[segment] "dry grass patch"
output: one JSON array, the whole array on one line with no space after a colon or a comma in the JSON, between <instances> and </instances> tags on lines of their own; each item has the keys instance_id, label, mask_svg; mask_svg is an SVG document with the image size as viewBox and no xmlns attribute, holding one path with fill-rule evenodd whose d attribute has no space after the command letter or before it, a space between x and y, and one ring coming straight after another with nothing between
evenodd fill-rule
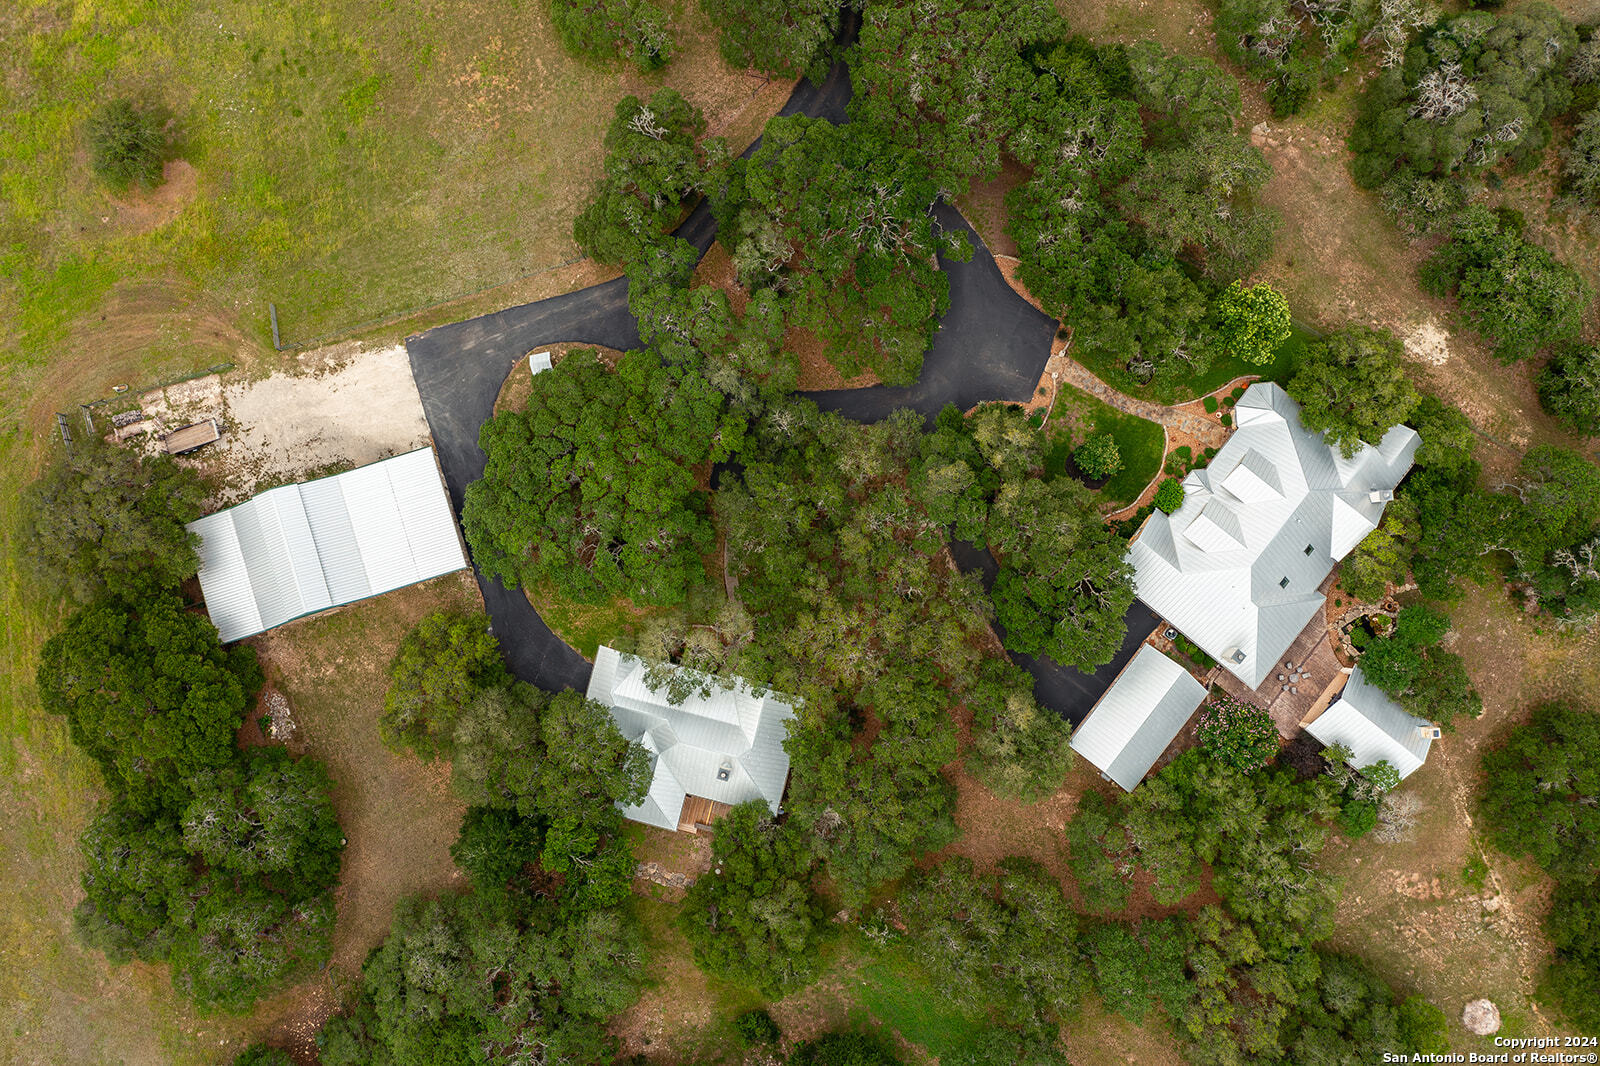
<instances>
[{"instance_id":1,"label":"dry grass patch","mask_svg":"<svg viewBox=\"0 0 1600 1066\"><path fill-rule=\"evenodd\" d=\"M1458 1051L1483 1050L1487 1044L1454 1023L1466 1001L1486 995L1500 1006L1510 1034L1555 1035L1562 1031L1530 998L1549 951L1540 929L1551 883L1536 867L1486 848L1476 823L1481 754L1539 702L1558 698L1590 700L1600 682L1600 637L1557 634L1539 620L1522 614L1499 589L1469 589L1468 597L1454 610L1454 651L1463 655L1486 707L1482 719L1464 722L1434 745L1427 764L1401 787L1421 798L1426 808L1410 842L1383 845L1370 836L1352 843L1337 840L1322 857L1323 869L1346 879L1333 945L1363 956L1396 986L1422 993L1452 1017L1451 1037Z\"/></svg>"}]
</instances>

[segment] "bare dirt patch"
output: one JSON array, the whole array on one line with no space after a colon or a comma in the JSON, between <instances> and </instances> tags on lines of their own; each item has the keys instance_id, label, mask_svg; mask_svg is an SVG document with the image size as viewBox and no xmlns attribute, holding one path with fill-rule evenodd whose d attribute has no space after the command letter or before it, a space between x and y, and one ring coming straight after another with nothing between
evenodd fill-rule
<instances>
[{"instance_id":1,"label":"bare dirt patch","mask_svg":"<svg viewBox=\"0 0 1600 1066\"><path fill-rule=\"evenodd\" d=\"M403 345L367 351L358 344L300 353L294 359L296 374L277 372L256 380L229 375L214 392L195 382L167 390L159 415L169 426L197 417L218 417L227 424L222 440L194 454L192 461L218 489L216 503L220 506L246 498L263 488L356 467L427 445L431 438Z\"/></svg>"},{"instance_id":2,"label":"bare dirt patch","mask_svg":"<svg viewBox=\"0 0 1600 1066\"><path fill-rule=\"evenodd\" d=\"M124 196L113 200L117 223L124 231L135 234L147 233L157 229L176 218L187 204L196 197L199 187L198 173L187 160L178 159L169 161L163 167L163 182L152 190L133 190Z\"/></svg>"},{"instance_id":3,"label":"bare dirt patch","mask_svg":"<svg viewBox=\"0 0 1600 1066\"><path fill-rule=\"evenodd\" d=\"M1495 1001L1527 1036L1556 1035L1560 1030L1530 997L1549 953L1539 925L1548 902L1549 879L1530 865L1487 848L1476 822L1481 753L1542 701L1561 698L1591 703L1600 677L1600 636L1560 634L1520 612L1499 589L1473 590L1454 611L1455 651L1463 656L1486 707L1482 719L1462 722L1432 747L1427 763L1401 786L1426 805L1411 841L1385 845L1368 836L1352 843L1337 839L1323 856L1322 868L1346 879L1333 945L1362 955L1398 986L1423 993L1451 1018L1451 1037L1458 1051L1483 1050L1483 1043L1458 1025L1462 1005L1483 995ZM1464 875L1469 863L1481 858L1488 863L1480 885Z\"/></svg>"},{"instance_id":4,"label":"bare dirt patch","mask_svg":"<svg viewBox=\"0 0 1600 1066\"><path fill-rule=\"evenodd\" d=\"M463 571L289 624L253 639L272 687L288 698L298 727L289 749L321 759L333 780L333 801L347 840L336 898L333 958L327 971L265 1003L254 1015L261 1036L309 1055L315 1030L338 1006L343 990L358 981L363 960L388 932L394 905L403 897L463 887L463 879L447 851L456 838L464 806L449 790L447 763L429 763L389 751L378 738L378 719L387 685L386 667L404 633L427 613L437 609L482 610L481 601L470 573Z\"/></svg>"}]
</instances>

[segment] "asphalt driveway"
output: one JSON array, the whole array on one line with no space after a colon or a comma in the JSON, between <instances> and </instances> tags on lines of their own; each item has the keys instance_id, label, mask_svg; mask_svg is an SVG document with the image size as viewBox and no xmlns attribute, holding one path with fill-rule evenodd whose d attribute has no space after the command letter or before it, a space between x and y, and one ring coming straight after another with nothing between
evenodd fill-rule
<instances>
[{"instance_id":1,"label":"asphalt driveway","mask_svg":"<svg viewBox=\"0 0 1600 1066\"><path fill-rule=\"evenodd\" d=\"M430 330L406 340L412 369L454 507L459 515L466 486L481 477L487 460L478 446L479 428L492 416L495 399L510 369L535 346L559 342L589 343L625 350L640 346L637 323L628 311L625 277L607 283ZM822 407L861 422L879 421L898 408L913 408L931 420L946 403L964 410L986 400L1026 401L1043 371L1056 323L1017 296L1004 279L987 248L955 208L940 203L935 212L940 226L965 232L975 251L969 263L940 260L950 280L951 306L934 337L917 384L908 387L821 391L808 394ZM522 593L476 574L494 630L514 675L548 690L587 689L592 665L550 631ZM1158 621L1139 603L1128 614L1129 631L1116 660L1091 676L1032 656L1013 655L1034 675L1039 701L1076 723L1081 720ZM802 81L780 113L820 116L843 123L851 89L847 68L839 62L821 86ZM704 252L715 238L715 221L702 203L675 232ZM989 554L956 544L952 549L964 570L993 568Z\"/></svg>"}]
</instances>

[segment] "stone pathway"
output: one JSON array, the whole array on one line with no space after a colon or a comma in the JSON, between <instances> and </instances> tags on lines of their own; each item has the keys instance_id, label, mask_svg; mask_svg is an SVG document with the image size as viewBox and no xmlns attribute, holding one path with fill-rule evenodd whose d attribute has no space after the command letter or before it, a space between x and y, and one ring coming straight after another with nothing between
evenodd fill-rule
<instances>
[{"instance_id":1,"label":"stone pathway","mask_svg":"<svg viewBox=\"0 0 1600 1066\"><path fill-rule=\"evenodd\" d=\"M1047 364L1044 376L1058 382L1064 382L1092 395L1116 409L1162 425L1175 432L1199 442L1204 447L1220 448L1230 431L1203 411L1203 398L1175 406L1165 406L1131 397L1107 385L1081 364L1065 355L1066 344L1057 341L1059 350L1053 352ZM1223 394L1235 385L1230 382L1217 391Z\"/></svg>"}]
</instances>

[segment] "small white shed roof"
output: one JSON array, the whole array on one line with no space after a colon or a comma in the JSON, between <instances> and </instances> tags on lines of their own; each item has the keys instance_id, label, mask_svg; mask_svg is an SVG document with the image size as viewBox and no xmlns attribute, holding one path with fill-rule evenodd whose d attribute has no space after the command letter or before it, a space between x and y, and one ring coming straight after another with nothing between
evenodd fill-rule
<instances>
[{"instance_id":1,"label":"small white shed roof","mask_svg":"<svg viewBox=\"0 0 1600 1066\"><path fill-rule=\"evenodd\" d=\"M1134 790L1205 698L1206 688L1166 654L1147 644L1141 647L1074 733L1070 746L1126 791Z\"/></svg>"},{"instance_id":2,"label":"small white shed roof","mask_svg":"<svg viewBox=\"0 0 1600 1066\"><path fill-rule=\"evenodd\" d=\"M1353 671L1340 698L1304 727L1307 731L1326 746L1342 744L1351 749L1355 768L1363 769L1387 760L1399 773L1402 779L1422 766L1430 749L1434 727L1431 723L1409 714L1380 689L1364 678L1358 665Z\"/></svg>"},{"instance_id":3,"label":"small white shed roof","mask_svg":"<svg viewBox=\"0 0 1600 1066\"><path fill-rule=\"evenodd\" d=\"M269 490L241 504L191 522L187 528L199 534L200 584L209 613L223 643L233 641L330 607L359 600L463 568L467 565L448 497L431 449L425 448L330 477Z\"/></svg>"}]
</instances>

